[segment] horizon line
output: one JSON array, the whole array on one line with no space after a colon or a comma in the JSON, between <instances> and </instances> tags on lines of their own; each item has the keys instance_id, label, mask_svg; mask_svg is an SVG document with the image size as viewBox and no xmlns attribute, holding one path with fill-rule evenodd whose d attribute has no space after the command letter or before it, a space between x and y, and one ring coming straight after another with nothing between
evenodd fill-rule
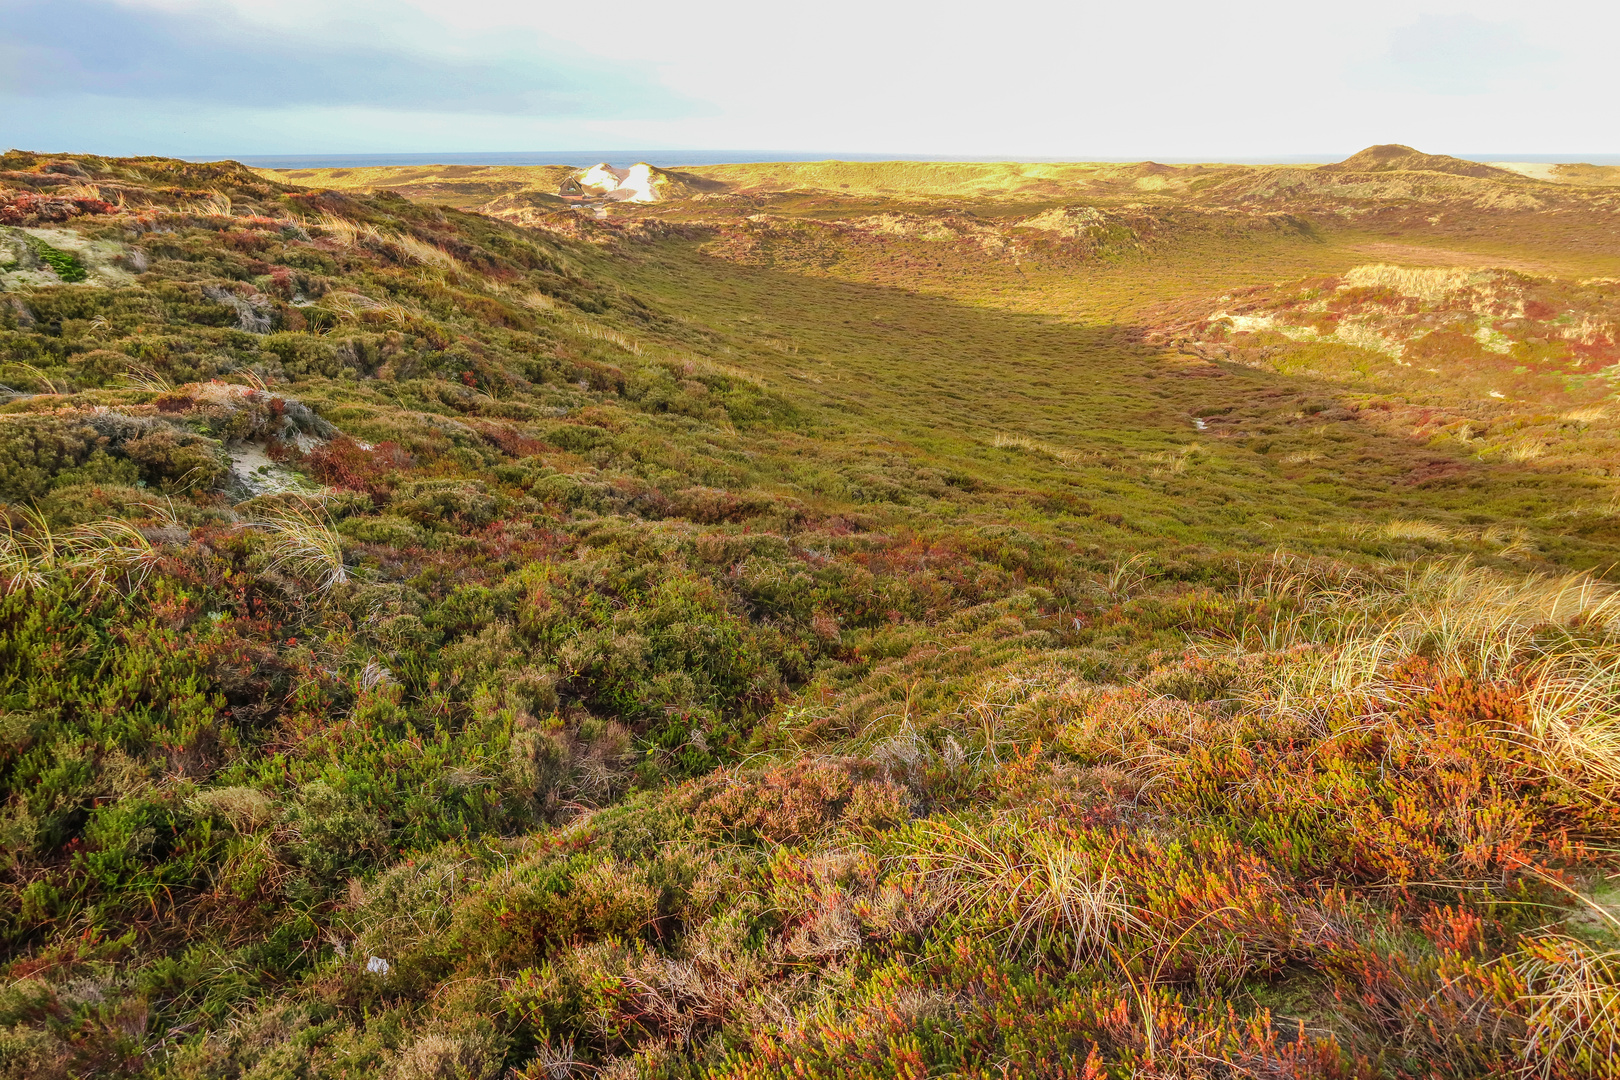
<instances>
[{"instance_id":1,"label":"horizon line","mask_svg":"<svg viewBox=\"0 0 1620 1080\"><path fill-rule=\"evenodd\" d=\"M1211 156L1165 155L1139 156L1103 155L1085 156L1061 155L955 154L831 151L753 151L734 149L576 149L558 150L500 151L363 152L173 155L179 159L197 163L228 160L259 168L354 168L393 165L564 165L646 161L657 165L660 158L675 165L691 166L736 164L801 163L836 161L871 163L893 161L978 164L1001 163L1040 164L1132 163L1265 165L1329 164L1344 160L1358 151L1299 154ZM1620 165L1620 153L1555 154L1500 151L1453 153L1447 156L1480 163L1511 162L1558 164Z\"/></svg>"}]
</instances>

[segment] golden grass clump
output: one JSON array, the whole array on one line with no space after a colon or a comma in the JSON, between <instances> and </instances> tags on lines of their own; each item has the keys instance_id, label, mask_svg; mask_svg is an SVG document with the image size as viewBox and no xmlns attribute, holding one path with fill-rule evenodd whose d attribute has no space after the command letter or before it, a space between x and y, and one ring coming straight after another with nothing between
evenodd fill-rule
<instances>
[{"instance_id":1,"label":"golden grass clump","mask_svg":"<svg viewBox=\"0 0 1620 1080\"><path fill-rule=\"evenodd\" d=\"M1086 459L1085 455L1021 435L998 432L991 443L994 447L1000 449L1017 449L1032 454L1045 457L1066 465L1074 465ZM1165 460L1169 460L1174 455L1166 455Z\"/></svg>"},{"instance_id":2,"label":"golden grass clump","mask_svg":"<svg viewBox=\"0 0 1620 1080\"><path fill-rule=\"evenodd\" d=\"M171 393L174 385L152 366L146 364L134 363L116 378L132 389L149 393Z\"/></svg>"},{"instance_id":3,"label":"golden grass clump","mask_svg":"<svg viewBox=\"0 0 1620 1080\"><path fill-rule=\"evenodd\" d=\"M390 245L413 261L452 270L461 268L460 262L452 255L433 244L408 233L387 232L368 223L354 221L329 213L324 213L314 222L328 239L344 247L352 247L362 244Z\"/></svg>"},{"instance_id":4,"label":"golden grass clump","mask_svg":"<svg viewBox=\"0 0 1620 1080\"><path fill-rule=\"evenodd\" d=\"M412 309L396 301L380 301L354 291L334 291L321 298L320 307L348 321L363 321L367 315L372 315L394 325L405 325L418 316Z\"/></svg>"},{"instance_id":5,"label":"golden grass clump","mask_svg":"<svg viewBox=\"0 0 1620 1080\"><path fill-rule=\"evenodd\" d=\"M1451 531L1437 524L1425 521L1400 519L1388 522L1380 530L1383 536L1392 540L1404 540L1424 543L1447 544L1454 540Z\"/></svg>"},{"instance_id":6,"label":"golden grass clump","mask_svg":"<svg viewBox=\"0 0 1620 1080\"><path fill-rule=\"evenodd\" d=\"M1620 627L1620 591L1585 573L1520 577L1477 566L1464 559L1415 566L1391 581L1323 592L1308 598L1297 614L1273 628L1263 647L1286 654L1255 703L1275 711L1315 715L1326 703L1351 698L1398 705L1407 692L1394 675L1411 656L1426 656L1441 675L1523 686L1534 738L1548 771L1570 775L1589 789L1620 788L1620 643L1609 639ZM1227 641L1240 651L1247 651L1241 639Z\"/></svg>"},{"instance_id":7,"label":"golden grass clump","mask_svg":"<svg viewBox=\"0 0 1620 1080\"><path fill-rule=\"evenodd\" d=\"M1566 1064L1593 1076L1613 1076L1620 1058L1620 951L1599 952L1584 943L1567 937L1548 937L1533 942L1514 969L1529 991L1524 1000L1531 1007L1524 1056L1532 1076L1572 1075L1557 1067Z\"/></svg>"},{"instance_id":8,"label":"golden grass clump","mask_svg":"<svg viewBox=\"0 0 1620 1080\"><path fill-rule=\"evenodd\" d=\"M330 213L324 213L314 222L327 238L344 247L351 247L364 242L384 243L391 238L379 229L369 223L355 222Z\"/></svg>"},{"instance_id":9,"label":"golden grass clump","mask_svg":"<svg viewBox=\"0 0 1620 1080\"><path fill-rule=\"evenodd\" d=\"M1559 417L1562 422L1588 425L1607 419L1607 407L1602 405L1590 405L1568 410Z\"/></svg>"},{"instance_id":10,"label":"golden grass clump","mask_svg":"<svg viewBox=\"0 0 1620 1080\"><path fill-rule=\"evenodd\" d=\"M1502 454L1507 460L1519 463L1523 463L1537 459L1545 455L1547 448L1545 443L1539 440L1525 439L1507 445L1503 450Z\"/></svg>"},{"instance_id":11,"label":"golden grass clump","mask_svg":"<svg viewBox=\"0 0 1620 1080\"><path fill-rule=\"evenodd\" d=\"M573 332L587 338L609 342L634 355L641 356L642 348L640 342L618 331L578 321L571 328Z\"/></svg>"},{"instance_id":12,"label":"golden grass clump","mask_svg":"<svg viewBox=\"0 0 1620 1080\"><path fill-rule=\"evenodd\" d=\"M460 267L459 261L453 256L434 245L408 233L400 233L392 237L391 242L416 262L428 265L434 265L449 269L456 269Z\"/></svg>"},{"instance_id":13,"label":"golden grass clump","mask_svg":"<svg viewBox=\"0 0 1620 1080\"><path fill-rule=\"evenodd\" d=\"M321 592L350 580L350 574L344 562L341 540L324 511L314 504L306 501L276 507L248 525L268 532L272 569L285 571L301 578L312 579Z\"/></svg>"},{"instance_id":14,"label":"golden grass clump","mask_svg":"<svg viewBox=\"0 0 1620 1080\"><path fill-rule=\"evenodd\" d=\"M138 585L156 564L157 555L147 537L129 521L113 519L84 523L64 532L56 531L39 511L24 509L19 511L29 531L19 532L8 523L0 537L0 588L13 591L44 587L53 577L83 574L80 592L97 592L119 574L128 574Z\"/></svg>"},{"instance_id":15,"label":"golden grass clump","mask_svg":"<svg viewBox=\"0 0 1620 1080\"><path fill-rule=\"evenodd\" d=\"M1056 945L1068 954L1073 965L1104 958L1116 933L1139 922L1126 900L1124 889L1106 867L1095 868L1093 856L1043 829L1024 834L1017 845L998 843L985 835L936 823L929 827L940 833L941 851L933 854L953 881L962 883L969 909L1001 930L1010 949L1042 951Z\"/></svg>"},{"instance_id":16,"label":"golden grass clump","mask_svg":"<svg viewBox=\"0 0 1620 1080\"><path fill-rule=\"evenodd\" d=\"M1345 273L1342 280L1346 288L1381 288L1428 302L1440 301L1468 288L1478 280L1476 272L1463 268L1403 267L1386 264L1372 264L1354 267Z\"/></svg>"}]
</instances>

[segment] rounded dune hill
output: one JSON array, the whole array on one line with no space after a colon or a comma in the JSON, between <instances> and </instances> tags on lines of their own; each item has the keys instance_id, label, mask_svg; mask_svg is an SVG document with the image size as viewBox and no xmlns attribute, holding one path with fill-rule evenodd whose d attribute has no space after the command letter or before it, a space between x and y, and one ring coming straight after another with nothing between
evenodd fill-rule
<instances>
[{"instance_id":1,"label":"rounded dune hill","mask_svg":"<svg viewBox=\"0 0 1620 1080\"><path fill-rule=\"evenodd\" d=\"M1323 168L1345 172L1394 172L1411 171L1448 173L1457 175L1504 180L1521 179L1518 174L1490 165L1457 158L1447 155L1430 155L1401 144L1382 144L1367 148L1338 163Z\"/></svg>"}]
</instances>

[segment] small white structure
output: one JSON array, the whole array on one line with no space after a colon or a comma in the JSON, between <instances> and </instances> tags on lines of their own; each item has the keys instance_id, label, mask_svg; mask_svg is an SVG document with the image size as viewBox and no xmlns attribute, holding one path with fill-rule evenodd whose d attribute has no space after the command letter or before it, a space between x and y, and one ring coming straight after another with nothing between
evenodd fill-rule
<instances>
[{"instance_id":1,"label":"small white structure","mask_svg":"<svg viewBox=\"0 0 1620 1080\"><path fill-rule=\"evenodd\" d=\"M648 163L642 162L622 170L603 163L593 166L578 177L577 182L585 195L613 201L648 203L660 201L661 197L657 189L663 178L655 168Z\"/></svg>"}]
</instances>

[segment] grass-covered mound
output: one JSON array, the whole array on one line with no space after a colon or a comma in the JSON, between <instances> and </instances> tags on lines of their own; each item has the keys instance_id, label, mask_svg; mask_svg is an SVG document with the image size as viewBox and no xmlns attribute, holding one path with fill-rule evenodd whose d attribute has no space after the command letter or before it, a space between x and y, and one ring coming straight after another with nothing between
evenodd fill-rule
<instances>
[{"instance_id":1,"label":"grass-covered mound","mask_svg":"<svg viewBox=\"0 0 1620 1080\"><path fill-rule=\"evenodd\" d=\"M15 249L82 252L83 281L32 263L1 272L0 558L0 1075L197 1078L670 1076L1613 1075L1620 1009L1613 857L1620 790L1615 594L1578 568L1610 562L1617 539L1606 478L1450 441L1415 443L1381 419L1393 406L1309 376L1162 351L1135 325L1050 319L1028 293L993 302L1008 267L960 217L943 240L902 214L850 229L704 223L565 236L401 199L296 189L231 166L11 154L0 160ZM1140 266L1196 293L1214 272L1186 260L1231 240L1223 224L1176 255L1115 243L1112 218L1067 210L1042 218L1030 280ZM824 246L827 264L738 256L739 244L781 234ZM1267 226L1242 250L1291 263L1321 238ZM979 293L922 267L983 258ZM1202 324L1186 344L1250 347ZM902 254L919 288L887 289Z\"/></svg>"}]
</instances>

